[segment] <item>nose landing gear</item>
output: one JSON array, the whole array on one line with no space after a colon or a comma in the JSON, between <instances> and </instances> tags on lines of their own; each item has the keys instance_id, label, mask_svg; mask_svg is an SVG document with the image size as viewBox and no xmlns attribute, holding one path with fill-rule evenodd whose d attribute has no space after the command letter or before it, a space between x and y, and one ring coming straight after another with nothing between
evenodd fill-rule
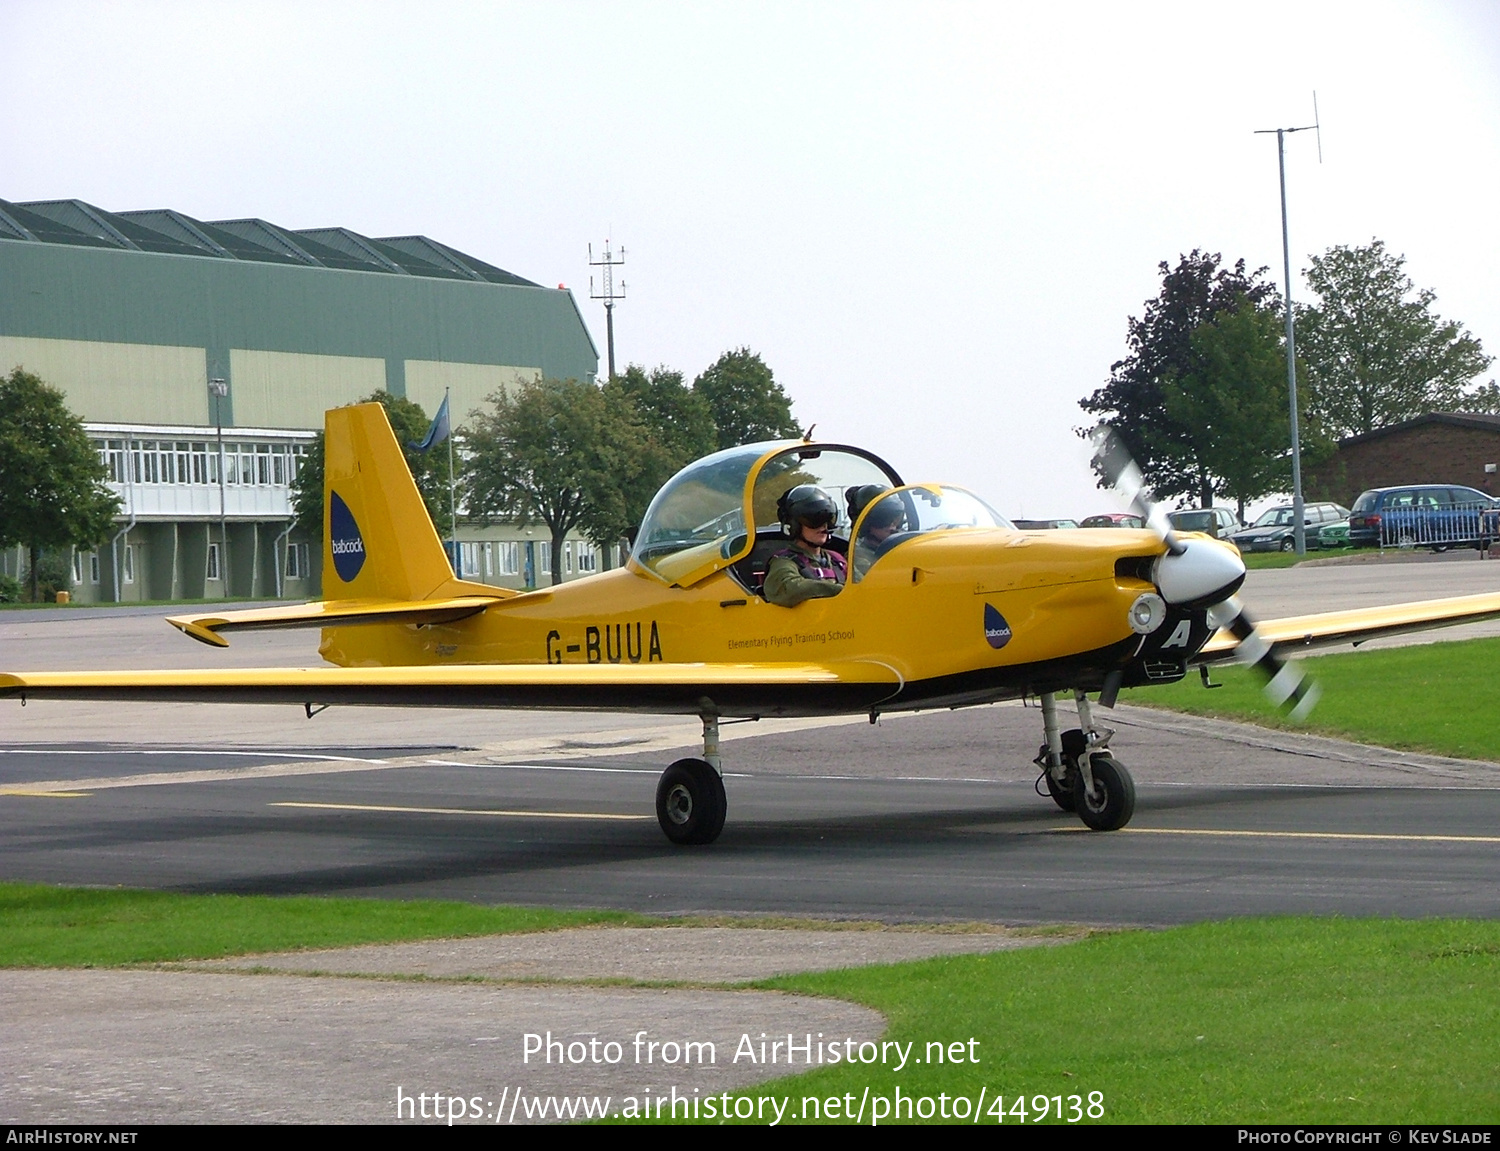
<instances>
[{"instance_id":1,"label":"nose landing gear","mask_svg":"<svg viewBox=\"0 0 1500 1151\"><path fill-rule=\"evenodd\" d=\"M1047 793L1062 810L1076 813L1085 825L1094 830L1116 830L1125 826L1133 815L1136 794L1129 770L1111 756L1107 745L1112 732L1094 726L1091 703L1083 691L1074 691L1081 727L1064 732L1059 729L1055 692L1042 693L1041 701L1046 739L1035 762L1043 769L1037 790L1045 780Z\"/></svg>"}]
</instances>

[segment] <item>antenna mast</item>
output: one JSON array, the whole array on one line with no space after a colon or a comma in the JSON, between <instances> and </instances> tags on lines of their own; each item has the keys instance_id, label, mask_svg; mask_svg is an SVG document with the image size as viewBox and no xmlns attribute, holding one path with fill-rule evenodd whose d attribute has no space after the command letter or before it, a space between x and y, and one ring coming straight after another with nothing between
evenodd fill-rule
<instances>
[{"instance_id":1,"label":"antenna mast","mask_svg":"<svg viewBox=\"0 0 1500 1151\"><path fill-rule=\"evenodd\" d=\"M1313 130L1317 133L1319 158L1321 164L1321 131L1314 91L1315 125L1263 130L1257 130L1254 134L1273 134L1277 135L1285 283L1285 320L1287 369L1289 397L1292 462L1294 535L1295 551L1298 556L1306 555L1306 538L1304 518L1304 501L1301 478L1300 441L1295 358L1294 322L1287 213L1284 144L1286 135L1300 131Z\"/></svg>"},{"instance_id":2,"label":"antenna mast","mask_svg":"<svg viewBox=\"0 0 1500 1151\"><path fill-rule=\"evenodd\" d=\"M624 300L626 285L622 279L616 293L613 278L613 268L624 265L625 249L621 247L616 260L610 246L611 241L606 238L601 259L595 260L589 243L589 266L602 268L602 291L595 292L594 279L590 276L590 298L604 300L606 311L608 367L609 379L614 379L616 374L613 322L613 309L616 300Z\"/></svg>"}]
</instances>

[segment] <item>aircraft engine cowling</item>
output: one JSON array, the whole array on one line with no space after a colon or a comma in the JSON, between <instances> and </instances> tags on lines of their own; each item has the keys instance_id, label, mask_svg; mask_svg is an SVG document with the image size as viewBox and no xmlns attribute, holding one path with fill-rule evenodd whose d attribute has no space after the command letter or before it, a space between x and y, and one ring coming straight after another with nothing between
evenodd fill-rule
<instances>
[{"instance_id":1,"label":"aircraft engine cowling","mask_svg":"<svg viewBox=\"0 0 1500 1151\"><path fill-rule=\"evenodd\" d=\"M1246 569L1240 556L1229 548L1207 539L1180 539L1175 540L1180 550L1176 552L1169 550L1156 561L1153 570L1153 579L1162 597L1170 606L1187 608L1207 606L1225 601L1235 594L1245 579Z\"/></svg>"}]
</instances>

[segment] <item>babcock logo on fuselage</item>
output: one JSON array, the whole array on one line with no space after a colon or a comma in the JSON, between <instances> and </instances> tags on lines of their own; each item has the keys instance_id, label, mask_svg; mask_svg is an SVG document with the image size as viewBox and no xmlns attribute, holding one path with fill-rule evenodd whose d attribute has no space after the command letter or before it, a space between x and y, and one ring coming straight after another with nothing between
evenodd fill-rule
<instances>
[{"instance_id":1,"label":"babcock logo on fuselage","mask_svg":"<svg viewBox=\"0 0 1500 1151\"><path fill-rule=\"evenodd\" d=\"M999 611L991 605L986 604L984 615L984 628L987 641L993 648L998 649L1003 648L1012 637L1012 630Z\"/></svg>"},{"instance_id":2,"label":"babcock logo on fuselage","mask_svg":"<svg viewBox=\"0 0 1500 1151\"><path fill-rule=\"evenodd\" d=\"M334 568L339 578L346 583L352 582L361 570L366 557L364 542L356 522L347 505L337 493L330 491L329 521L330 544Z\"/></svg>"}]
</instances>

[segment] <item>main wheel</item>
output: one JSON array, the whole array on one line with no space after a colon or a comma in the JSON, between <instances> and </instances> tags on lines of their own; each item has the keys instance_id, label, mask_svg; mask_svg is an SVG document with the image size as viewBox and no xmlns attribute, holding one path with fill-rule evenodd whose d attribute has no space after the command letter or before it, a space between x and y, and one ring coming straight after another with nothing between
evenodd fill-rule
<instances>
[{"instance_id":1,"label":"main wheel","mask_svg":"<svg viewBox=\"0 0 1500 1151\"><path fill-rule=\"evenodd\" d=\"M1095 755L1091 762L1094 790L1090 793L1085 792L1080 773L1076 795L1076 811L1084 823L1093 830L1116 830L1126 825L1132 816L1135 802L1133 779L1125 767L1113 758L1105 755Z\"/></svg>"},{"instance_id":2,"label":"main wheel","mask_svg":"<svg viewBox=\"0 0 1500 1151\"><path fill-rule=\"evenodd\" d=\"M668 840L680 845L697 845L713 843L723 828L727 811L727 799L720 775L707 762L697 759L683 759L674 763L664 771L659 782L656 797L656 806L659 823Z\"/></svg>"}]
</instances>

